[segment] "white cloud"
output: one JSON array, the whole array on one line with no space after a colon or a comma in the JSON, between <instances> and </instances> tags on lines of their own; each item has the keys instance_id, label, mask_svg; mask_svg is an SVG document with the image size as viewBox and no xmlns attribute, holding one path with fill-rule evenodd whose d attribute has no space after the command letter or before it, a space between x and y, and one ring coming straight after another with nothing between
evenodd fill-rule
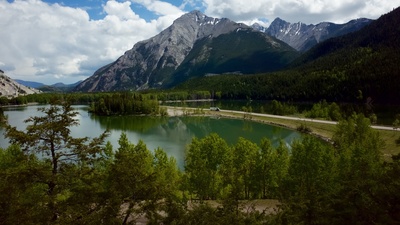
<instances>
[{"instance_id":1,"label":"white cloud","mask_svg":"<svg viewBox=\"0 0 400 225\"><path fill-rule=\"evenodd\" d=\"M154 0L131 0L134 2L142 5L147 8L146 9L155 13L155 14L163 16L168 15L180 15L183 13L181 9L178 7L170 3L164 1Z\"/></svg>"},{"instance_id":2,"label":"white cloud","mask_svg":"<svg viewBox=\"0 0 400 225\"><path fill-rule=\"evenodd\" d=\"M49 84L59 82L72 83L92 75L95 70L115 60L139 41L147 39L157 34L171 24L182 12L172 8L164 7L159 13L164 15L155 20L147 22L132 11L130 2L107 1L103 8L105 15L104 19L98 20L91 20L87 12L81 9L68 7L57 4L48 4L38 0L16 0L11 3L5 0L0 0L0 53L1 68L12 78L43 82ZM154 7L162 3L158 1L153 1Z\"/></svg>"},{"instance_id":3,"label":"white cloud","mask_svg":"<svg viewBox=\"0 0 400 225\"><path fill-rule=\"evenodd\" d=\"M201 9L209 16L230 18L235 21L250 24L257 22L266 26L275 18L279 17L290 22L318 23L324 21L343 23L355 18L365 17L374 19L400 5L400 0L281 0L258 0L254 1L232 0L182 0L178 3L174 0L107 0L102 6L104 18L94 21L84 9L74 8L59 4L48 4L38 0L16 0L12 1L0 0L0 68L13 78L36 81L47 83L61 82L71 83L89 76L97 69L115 60L137 42L150 38L169 26L177 18L183 14L184 10ZM147 21L141 17L139 13L134 11L135 7L139 5L155 15L156 19ZM166 1L174 2L175 5Z\"/></svg>"},{"instance_id":4,"label":"white cloud","mask_svg":"<svg viewBox=\"0 0 400 225\"><path fill-rule=\"evenodd\" d=\"M323 21L327 21L339 23L345 23L352 19L363 17L374 19L390 11L394 8L400 6L400 0L355 0L351 1L345 0L281 0L261 0L253 1L231 0L204 0L204 4L206 8L205 13L212 16L219 17L227 17L235 21L239 21L247 23L259 19L268 19L270 22L277 17L279 17L290 22L318 23Z\"/></svg>"},{"instance_id":5,"label":"white cloud","mask_svg":"<svg viewBox=\"0 0 400 225\"><path fill-rule=\"evenodd\" d=\"M139 19L139 16L134 13L130 8L131 2L127 1L122 3L120 3L116 1L108 1L104 7L104 9L105 13L109 16L114 16L120 19L120 20Z\"/></svg>"}]
</instances>

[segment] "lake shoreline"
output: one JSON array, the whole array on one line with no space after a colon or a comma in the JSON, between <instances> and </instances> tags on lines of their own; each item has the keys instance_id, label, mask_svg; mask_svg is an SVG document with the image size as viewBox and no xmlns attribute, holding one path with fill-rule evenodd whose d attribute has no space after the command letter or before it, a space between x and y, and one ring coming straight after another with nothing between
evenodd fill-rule
<instances>
[{"instance_id":1,"label":"lake shoreline","mask_svg":"<svg viewBox=\"0 0 400 225\"><path fill-rule=\"evenodd\" d=\"M336 126L337 122L332 121L320 120L286 116L278 116L269 114L251 113L238 111L228 110L212 111L205 108L201 109L197 108L166 106L160 106L167 108L168 114L170 116L213 116L229 118L242 119L251 121L280 127L291 130L309 134L331 144L333 144L332 138L336 130ZM390 158L392 155L400 154L400 146L395 144L399 132L400 134L400 129L394 129L393 127L372 125L371 127L377 130L386 144L384 149L382 151L385 158ZM302 126L310 129L310 132L302 132L298 130ZM199 112L200 110L201 114L194 112Z\"/></svg>"}]
</instances>

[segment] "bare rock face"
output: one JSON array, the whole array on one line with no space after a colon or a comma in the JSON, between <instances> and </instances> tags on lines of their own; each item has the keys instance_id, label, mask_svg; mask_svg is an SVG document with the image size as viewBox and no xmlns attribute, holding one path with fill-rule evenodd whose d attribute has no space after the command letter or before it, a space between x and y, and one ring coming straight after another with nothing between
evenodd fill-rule
<instances>
[{"instance_id":1,"label":"bare rock face","mask_svg":"<svg viewBox=\"0 0 400 225\"><path fill-rule=\"evenodd\" d=\"M182 62L192 49L197 40L207 37L213 38L232 31L245 25L233 22L227 19L219 19L208 17L198 11L193 11L175 20L173 24L159 34L147 40L136 43L131 50L128 51L116 61L99 69L89 78L76 87L76 91L89 91L130 90L137 90L157 87L161 85Z\"/></svg>"},{"instance_id":2,"label":"bare rock face","mask_svg":"<svg viewBox=\"0 0 400 225\"><path fill-rule=\"evenodd\" d=\"M21 95L25 95L30 94L39 93L40 91L36 89L24 86L24 85L18 83L9 77L4 74L4 71L0 70L0 97L5 97L9 98L13 97L17 97Z\"/></svg>"},{"instance_id":3,"label":"bare rock face","mask_svg":"<svg viewBox=\"0 0 400 225\"><path fill-rule=\"evenodd\" d=\"M301 22L295 23L290 23L283 20L279 18L276 18L267 29L266 29L258 24L254 24L252 27L257 30L264 32L281 40L288 44L292 47L299 51L303 52L308 50L317 44L327 39L343 35L360 30L360 29L369 24L372 20L363 18L349 21L348 23L342 24L336 24L328 22L323 22L316 25L308 25Z\"/></svg>"}]
</instances>

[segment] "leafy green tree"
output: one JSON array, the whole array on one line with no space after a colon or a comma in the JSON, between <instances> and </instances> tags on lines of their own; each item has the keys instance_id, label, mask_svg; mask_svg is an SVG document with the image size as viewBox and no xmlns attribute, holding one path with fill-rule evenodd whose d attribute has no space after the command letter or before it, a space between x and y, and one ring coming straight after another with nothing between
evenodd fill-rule
<instances>
[{"instance_id":1,"label":"leafy green tree","mask_svg":"<svg viewBox=\"0 0 400 225\"><path fill-rule=\"evenodd\" d=\"M47 167L41 163L35 155L27 155L16 145L12 145L5 149L0 149L0 224L42 224L47 221L49 212L47 208L42 206L47 203L46 201L46 193L41 190L46 189L46 184L37 181Z\"/></svg>"},{"instance_id":2,"label":"leafy green tree","mask_svg":"<svg viewBox=\"0 0 400 225\"><path fill-rule=\"evenodd\" d=\"M185 160L185 174L188 185L189 192L196 195L200 200L213 199L217 199L219 196L222 189L222 179L220 170L229 149L229 148L226 142L216 134L211 134L201 139L194 138L188 147Z\"/></svg>"},{"instance_id":3,"label":"leafy green tree","mask_svg":"<svg viewBox=\"0 0 400 225\"><path fill-rule=\"evenodd\" d=\"M258 150L258 146L250 141L240 137L237 143L232 149L232 167L231 169L233 177L232 184L232 194L235 199L250 199L255 197L258 191L257 189L257 172Z\"/></svg>"},{"instance_id":4,"label":"leafy green tree","mask_svg":"<svg viewBox=\"0 0 400 225\"><path fill-rule=\"evenodd\" d=\"M334 102L329 105L328 113L330 121L331 120L338 121L342 119L342 115L340 107Z\"/></svg>"},{"instance_id":5,"label":"leafy green tree","mask_svg":"<svg viewBox=\"0 0 400 225\"><path fill-rule=\"evenodd\" d=\"M275 115L286 115L293 114L297 112L297 108L295 106L286 104L287 103L282 103L276 100L272 100L270 104L269 109L270 113L271 113Z\"/></svg>"},{"instance_id":6,"label":"leafy green tree","mask_svg":"<svg viewBox=\"0 0 400 225\"><path fill-rule=\"evenodd\" d=\"M281 142L279 146L276 148L273 147L270 140L266 138L263 138L260 145L257 156L257 166L254 183L252 185L258 189L254 191L254 197L263 198L275 198L279 196L281 186L284 178L286 177L289 164L289 150L285 143Z\"/></svg>"},{"instance_id":7,"label":"leafy green tree","mask_svg":"<svg viewBox=\"0 0 400 225\"><path fill-rule=\"evenodd\" d=\"M162 211L166 212L170 212L168 208L174 201L179 201L180 173L177 167L175 159L169 158L162 149L155 149L154 155L141 140L135 145L130 142L124 132L119 139L119 147L115 154L115 159L109 167L108 176L106 179L106 195L107 203L101 214L107 224L119 223L126 224L134 223L138 217L145 216L154 223L158 223L168 216L160 214Z\"/></svg>"},{"instance_id":8,"label":"leafy green tree","mask_svg":"<svg viewBox=\"0 0 400 225\"><path fill-rule=\"evenodd\" d=\"M176 215L178 208L183 201L181 197L182 176L177 166L176 160L172 157L168 157L165 151L159 148L154 151L153 162L153 166L156 179L152 185L155 189L152 204L146 209L147 216L151 222L151 223L156 224L165 223L174 219Z\"/></svg>"},{"instance_id":9,"label":"leafy green tree","mask_svg":"<svg viewBox=\"0 0 400 225\"><path fill-rule=\"evenodd\" d=\"M289 163L290 162L289 149L285 142L281 141L279 145L275 150L272 155L271 160L272 169L271 170L273 179L272 180L272 185L273 183L272 189L276 197L276 193L279 193L278 189L282 186L283 182L286 177L288 173Z\"/></svg>"},{"instance_id":10,"label":"leafy green tree","mask_svg":"<svg viewBox=\"0 0 400 225\"><path fill-rule=\"evenodd\" d=\"M396 114L395 119L393 123L394 124L392 124L394 129L398 129L400 125L400 114Z\"/></svg>"},{"instance_id":11,"label":"leafy green tree","mask_svg":"<svg viewBox=\"0 0 400 225\"><path fill-rule=\"evenodd\" d=\"M400 154L392 156L392 161L384 163L384 173L379 180L378 185L378 191L374 195L375 199L379 204L379 213L377 219L380 223L392 224L396 224L400 223L400 192L397 190L400 190L400 179L398 179L400 172Z\"/></svg>"},{"instance_id":12,"label":"leafy green tree","mask_svg":"<svg viewBox=\"0 0 400 225\"><path fill-rule=\"evenodd\" d=\"M152 199L153 195L156 191L154 184L155 180L154 169L152 165L153 161L153 156L147 148L145 144L141 141L136 145L134 145L129 142L125 133L122 133L119 142L119 147L115 155L115 159L110 168L107 180L107 188L109 203L105 212L105 217L108 218L107 223L115 223L122 220L122 224L126 224L131 220L135 221L135 216L140 216L149 199Z\"/></svg>"},{"instance_id":13,"label":"leafy green tree","mask_svg":"<svg viewBox=\"0 0 400 225\"><path fill-rule=\"evenodd\" d=\"M259 154L258 171L258 175L259 187L261 191L262 195L260 196L263 198L268 198L266 197L270 195L271 190L271 186L277 186L276 182L274 182L273 169L274 165L272 164L274 151L270 140L264 137L261 141L260 149Z\"/></svg>"},{"instance_id":14,"label":"leafy green tree","mask_svg":"<svg viewBox=\"0 0 400 225\"><path fill-rule=\"evenodd\" d=\"M354 115L348 119L339 123L333 139L337 147L338 155L338 168L341 188L337 195L337 200L335 207L341 212L339 218L347 223L358 224L364 224L373 223L382 213L380 203L376 201L375 195L378 191L380 177L382 177L384 171L381 149L383 145L383 141L379 138L379 133L371 128L369 119L361 115Z\"/></svg>"},{"instance_id":15,"label":"leafy green tree","mask_svg":"<svg viewBox=\"0 0 400 225\"><path fill-rule=\"evenodd\" d=\"M283 214L294 224L330 224L329 219L324 219L331 214L331 198L336 187L336 166L334 152L330 146L324 145L318 140L312 137L306 136L302 140L294 142L292 146L292 156L290 160L287 178L285 180L285 185L282 190L283 196L284 210Z\"/></svg>"},{"instance_id":16,"label":"leafy green tree","mask_svg":"<svg viewBox=\"0 0 400 225\"><path fill-rule=\"evenodd\" d=\"M28 125L25 131L20 131L15 128L8 125L6 129L6 135L12 144L20 146L23 152L28 158L36 156L43 158L37 166L30 171L31 175L35 177L35 183L46 187L42 189L43 203L39 205L45 208L46 212L42 214L43 222L60 221L75 216L72 212L74 207L69 200L71 193L75 186L83 176L88 176L96 163L103 160L108 153L102 144L107 135L106 131L100 137L89 140L89 138L73 138L70 134L70 127L78 125L78 121L74 118L77 114L67 101L59 105L55 103L46 108L40 108L39 111L44 115L27 118L25 121ZM88 214L91 210L91 200L85 204ZM79 217L83 214L81 210ZM82 202L78 205L82 206Z\"/></svg>"}]
</instances>

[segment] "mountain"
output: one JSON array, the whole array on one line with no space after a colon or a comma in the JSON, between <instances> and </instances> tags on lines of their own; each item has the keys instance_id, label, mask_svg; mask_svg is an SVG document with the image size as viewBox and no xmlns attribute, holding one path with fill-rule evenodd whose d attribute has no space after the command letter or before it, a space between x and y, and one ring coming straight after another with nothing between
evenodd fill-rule
<instances>
[{"instance_id":1,"label":"mountain","mask_svg":"<svg viewBox=\"0 0 400 225\"><path fill-rule=\"evenodd\" d=\"M292 101L310 101L317 102L324 99L328 101L357 103L361 106L367 106L368 113L373 113L374 105L383 104L400 104L399 82L400 78L400 7L376 19L368 25L358 31L326 40L318 44L303 54L290 65L288 69L266 74L261 74L245 76L218 76L192 79L179 85L176 89L191 90L205 90L220 92L222 98L253 99Z\"/></svg>"},{"instance_id":2,"label":"mountain","mask_svg":"<svg viewBox=\"0 0 400 225\"><path fill-rule=\"evenodd\" d=\"M37 82L30 81L26 81L18 79L15 79L16 82L25 86L33 88L39 88L43 86L45 86L45 84Z\"/></svg>"},{"instance_id":3,"label":"mountain","mask_svg":"<svg viewBox=\"0 0 400 225\"><path fill-rule=\"evenodd\" d=\"M83 81L79 81L75 83L71 84L67 84L61 83L61 82L50 85L47 85L42 83L30 81L21 80L19 79L15 79L16 82L25 86L33 88L40 90L44 92L66 92L70 91Z\"/></svg>"},{"instance_id":4,"label":"mountain","mask_svg":"<svg viewBox=\"0 0 400 225\"><path fill-rule=\"evenodd\" d=\"M363 99L364 101L368 98L376 102L389 103L400 103L400 95L398 82L400 78L400 30L398 24L400 24L400 7L388 13L356 32L327 40L317 45L297 59L293 64L300 71L313 71L313 75L310 74L304 75L307 79L317 81L320 83L319 87L330 86L330 90L337 92L337 95L343 98ZM328 81L329 79L329 84L321 84Z\"/></svg>"},{"instance_id":5,"label":"mountain","mask_svg":"<svg viewBox=\"0 0 400 225\"><path fill-rule=\"evenodd\" d=\"M258 24L254 24L252 27L257 30L264 32L281 40L288 44L294 48L299 51L304 52L319 43L333 37L337 37L359 30L373 21L369 19L363 18L352 20L347 23L343 24L338 24L327 22L323 22L316 25L308 25L301 22L295 23L290 23L283 20L277 17L270 25L267 29L266 29Z\"/></svg>"},{"instance_id":6,"label":"mountain","mask_svg":"<svg viewBox=\"0 0 400 225\"><path fill-rule=\"evenodd\" d=\"M17 82L4 74L4 71L0 70L0 96L12 97L16 97L20 95L24 95L28 94L39 93L40 91L36 89L28 87Z\"/></svg>"},{"instance_id":7,"label":"mountain","mask_svg":"<svg viewBox=\"0 0 400 225\"><path fill-rule=\"evenodd\" d=\"M81 83L83 81L78 81L78 82L71 84L67 84L61 83L61 82L50 85L44 85L38 89L44 92L68 92L72 91L75 87Z\"/></svg>"},{"instance_id":8,"label":"mountain","mask_svg":"<svg viewBox=\"0 0 400 225\"><path fill-rule=\"evenodd\" d=\"M129 90L139 90L152 88L169 87L196 76L204 76L208 74L266 72L281 69L298 56L297 52L285 43L268 35L256 31L250 27L240 23L236 23L226 18L221 19L209 17L198 11L192 11L175 20L173 24L159 34L147 40L136 43L132 48L114 62L99 69L90 77L77 86L74 90L91 92L96 91Z\"/></svg>"}]
</instances>

